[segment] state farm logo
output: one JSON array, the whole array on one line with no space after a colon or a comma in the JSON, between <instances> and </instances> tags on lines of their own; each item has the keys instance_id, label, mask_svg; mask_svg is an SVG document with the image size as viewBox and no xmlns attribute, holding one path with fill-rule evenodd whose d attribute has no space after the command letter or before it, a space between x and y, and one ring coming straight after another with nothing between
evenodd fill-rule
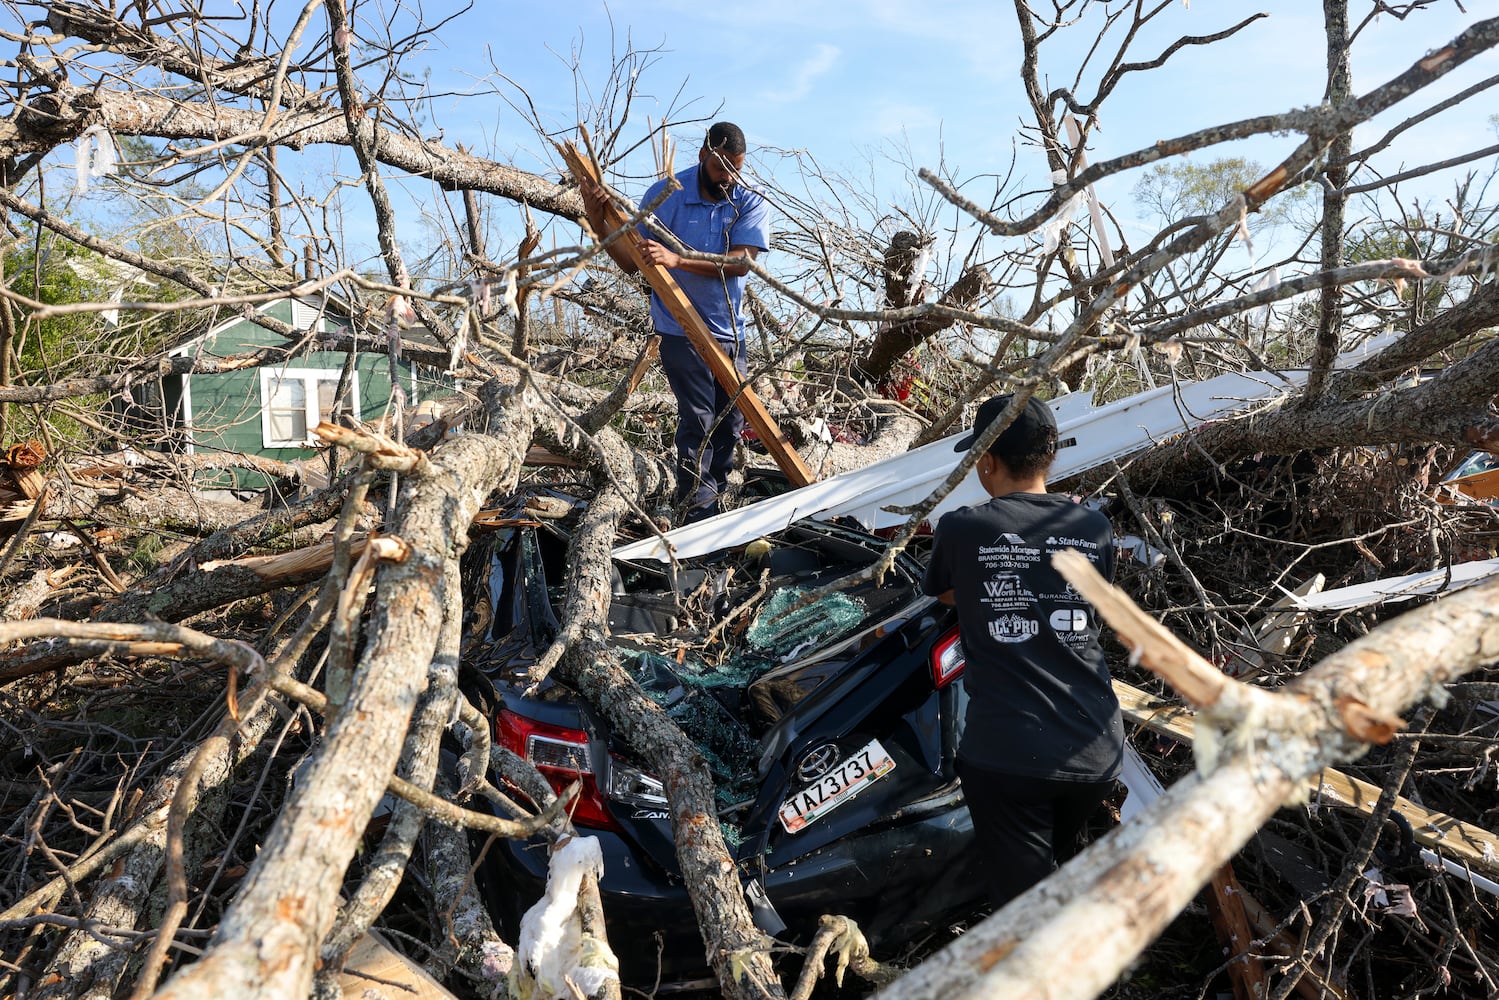
<instances>
[{"instance_id":1,"label":"state farm logo","mask_svg":"<svg viewBox=\"0 0 1499 1000\"><path fill-rule=\"evenodd\" d=\"M1031 619L1012 614L999 617L990 621L988 627L989 635L996 641L1004 643L1025 642L1039 633L1039 623Z\"/></svg>"},{"instance_id":2,"label":"state farm logo","mask_svg":"<svg viewBox=\"0 0 1499 1000\"><path fill-rule=\"evenodd\" d=\"M1082 609L1062 609L1053 612L1049 619L1052 629L1058 632L1078 632L1085 631L1089 625L1087 612Z\"/></svg>"}]
</instances>

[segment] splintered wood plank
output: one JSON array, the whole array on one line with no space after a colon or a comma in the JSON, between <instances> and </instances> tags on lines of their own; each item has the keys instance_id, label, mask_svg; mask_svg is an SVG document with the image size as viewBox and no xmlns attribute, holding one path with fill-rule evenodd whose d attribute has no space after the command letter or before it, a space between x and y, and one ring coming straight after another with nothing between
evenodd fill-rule
<instances>
[{"instance_id":1,"label":"splintered wood plank","mask_svg":"<svg viewBox=\"0 0 1499 1000\"><path fill-rule=\"evenodd\" d=\"M1267 980L1264 965L1255 948L1255 937L1243 899L1242 889L1237 882L1231 863L1226 863L1214 873L1206 890L1207 903L1213 925L1228 959L1227 968L1235 1000L1259 1000L1266 995Z\"/></svg>"},{"instance_id":2,"label":"splintered wood plank","mask_svg":"<svg viewBox=\"0 0 1499 1000\"><path fill-rule=\"evenodd\" d=\"M14 445L8 449L5 456L7 465L19 489L27 498L34 499L40 495L45 485L45 478L36 470L46 455L45 449L39 441L29 440L21 444Z\"/></svg>"},{"instance_id":3,"label":"splintered wood plank","mask_svg":"<svg viewBox=\"0 0 1499 1000\"><path fill-rule=\"evenodd\" d=\"M773 419L756 393L741 377L732 360L723 350L668 269L646 261L639 254L632 239L625 237L617 240L683 330L718 382L735 400L738 407L780 469L795 487L809 485L815 478L792 444ZM598 166L569 142L555 144L573 175L580 183L585 176L596 181L600 178ZM603 219L610 232L627 227L629 219L615 204L606 203Z\"/></svg>"},{"instance_id":4,"label":"splintered wood plank","mask_svg":"<svg viewBox=\"0 0 1499 1000\"><path fill-rule=\"evenodd\" d=\"M635 393L649 368L659 359L660 335L653 334L647 340L629 375L629 393Z\"/></svg>"},{"instance_id":5,"label":"splintered wood plank","mask_svg":"<svg viewBox=\"0 0 1499 1000\"><path fill-rule=\"evenodd\" d=\"M1265 951L1270 954L1289 956L1300 955L1302 951L1301 943L1285 930L1279 927L1279 921L1251 894L1239 887L1239 898L1246 913L1257 934L1265 939ZM1304 971L1295 988L1297 993L1307 1000L1347 1000L1347 994L1332 978L1325 961L1309 956L1302 956L1306 962Z\"/></svg>"},{"instance_id":6,"label":"splintered wood plank","mask_svg":"<svg viewBox=\"0 0 1499 1000\"><path fill-rule=\"evenodd\" d=\"M366 995L367 990L374 988L383 996L397 995L414 1000L454 1000L454 996L417 963L395 951L372 931L363 937L351 949L340 977L342 997L356 1000ZM383 985L391 989L378 990Z\"/></svg>"},{"instance_id":7,"label":"splintered wood plank","mask_svg":"<svg viewBox=\"0 0 1499 1000\"><path fill-rule=\"evenodd\" d=\"M1499 837L1484 829L1446 814L1427 809L1404 797L1398 797L1394 807L1410 822L1416 842L1445 854L1491 876L1499 875ZM1191 743L1195 730L1195 717L1190 710L1180 705L1167 703L1119 680L1114 680L1113 685L1124 715L1131 721L1161 733ZM1313 800L1334 801L1366 814L1372 812L1382 790L1373 785L1329 768L1307 779L1307 789Z\"/></svg>"}]
</instances>

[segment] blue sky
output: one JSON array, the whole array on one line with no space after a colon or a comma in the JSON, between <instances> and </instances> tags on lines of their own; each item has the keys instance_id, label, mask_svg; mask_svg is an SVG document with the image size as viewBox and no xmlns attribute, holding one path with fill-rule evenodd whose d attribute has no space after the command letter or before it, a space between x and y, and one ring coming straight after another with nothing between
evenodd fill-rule
<instances>
[{"instance_id":1,"label":"blue sky","mask_svg":"<svg viewBox=\"0 0 1499 1000\"><path fill-rule=\"evenodd\" d=\"M751 168L792 190L805 190L786 151L814 159L823 171L850 180L866 198L855 209L869 220L936 197L914 175L916 167L945 167L985 202L1010 162L1031 191L1047 184L1039 151L1024 143L1020 130L1030 119L1018 73L1020 42L1013 4L997 0L757 0L732 4L684 0L559 0L547 3L477 0L466 10L456 0L423 0L419 9L427 25L453 18L402 56L401 70L431 87L422 125L425 134L554 177L558 161L515 105L531 104L548 130L567 130L578 120L579 108L603 98L615 59L629 49L646 52L625 141L645 135L645 121L713 116L737 121L752 140ZM1260 9L1270 15L1216 46L1183 48L1162 69L1129 75L1104 105L1088 154L1094 163L1204 126L1319 103L1325 78L1320 4L1312 0L1269 0L1256 4L1177 0L1141 33L1130 58L1151 59L1179 35L1214 33ZM1384 14L1359 38L1352 62L1357 93L1384 82L1485 15L1497 13L1495 0L1442 1L1402 22ZM1413 131L1387 155L1383 168L1394 171L1402 157L1435 159L1496 142L1489 116L1499 104L1489 92ZM1130 6L1114 0L1043 46L1041 58L1045 86L1072 85L1102 11ZM323 149L282 156L292 183L314 199L326 198L330 173L350 181L358 174L347 152ZM1389 123L1498 71L1499 56L1490 51L1358 133L1360 143L1372 140ZM430 183L387 177L396 194L405 242L422 242L419 213L449 212ZM350 259L356 263L374 257L374 227L365 194L356 187L341 194ZM377 16L398 36L412 28L416 0L358 0L354 33L368 40ZM1301 139L1289 134L1198 152L1199 163L1224 155L1246 155L1268 165L1285 156ZM1119 216L1131 215L1134 174L1100 184L1100 196ZM678 165L689 163L704 125L680 127ZM1404 196L1438 197L1451 186L1451 176L1408 188ZM622 182L625 193L639 195L651 162L642 154L628 165L642 179ZM1105 46L1074 91L1091 96ZM240 13L232 0L206 0L208 13ZM510 234L519 215L503 204L494 215ZM366 89L378 86L381 77L371 68L361 76ZM574 227L558 227L558 241L576 240ZM1358 15L1370 0L1351 0ZM290 19L300 3L277 12Z\"/></svg>"},{"instance_id":2,"label":"blue sky","mask_svg":"<svg viewBox=\"0 0 1499 1000\"><path fill-rule=\"evenodd\" d=\"M615 56L629 48L651 51L627 133L638 140L647 118L714 115L739 122L760 152L751 163L785 183L789 165L769 150L803 150L828 171L861 180L886 205L926 191L912 176L915 167L946 165L958 178L1003 171L1014 155L1032 187L1044 177L1037 150L1019 144L1019 127L1030 119L1018 76L1019 40L1013 5L984 0L868 0L835 3L783 0L718 5L686 0L636 0L608 6L595 0L538 4L481 1L402 62L408 73L430 72L432 86L477 96L434 98L431 117L446 138L536 171L556 170L524 117L506 103L523 87L547 126L562 129L578 119L577 105L599 97ZM1181 49L1163 69L1129 75L1105 104L1088 154L1093 162L1212 124L1319 103L1325 78L1320 5L1310 0L1274 0L1254 5L1199 0L1175 3L1141 34L1131 58L1148 60L1179 35L1213 33L1260 9L1270 14L1225 43ZM1447 1L1402 21L1384 14L1358 39L1353 62L1355 90L1360 93L1392 77L1493 9L1492 0ZM1496 104L1488 94L1412 133L1403 146L1409 156L1476 148L1496 141L1487 118ZM1046 84L1071 86L1091 32L1079 24L1041 50ZM1273 164L1301 139L1283 135L1195 154L1203 160L1238 153ZM1431 93L1444 95L1499 71L1499 57L1490 52L1451 75ZM1118 211L1128 213L1132 174L1099 192ZM703 127L695 125L680 131L686 163ZM1098 73L1091 67L1076 93L1090 94ZM442 3L423 7L429 23L442 14ZM1364 142L1381 130L1369 125L1358 134ZM1380 121L1399 120L1404 104ZM1429 196L1443 189L1429 183L1420 189ZM1352 0L1356 16L1369 4Z\"/></svg>"},{"instance_id":3,"label":"blue sky","mask_svg":"<svg viewBox=\"0 0 1499 1000\"><path fill-rule=\"evenodd\" d=\"M994 2L818 2L775 0L719 5L671 0L639 0L610 7L587 1L551 4L496 4L466 14L432 52L435 73L444 54L478 78L491 60L561 124L574 117L571 75L561 58L578 51L595 87L611 60L611 47L661 48L655 63L646 71L636 115L662 116L679 90L703 114L722 104L724 116L740 122L755 142L810 150L820 162L850 170L861 163L868 150L908 141L918 162L932 166L942 153L964 173L986 170L1007 158L1016 126L1028 117L1018 79L1019 37L1012 5ZM1099 154L1115 153L1217 122L1319 102L1324 81L1320 5L1310 0L1278 0L1254 5L1197 0L1196 5L1175 4L1143 34L1134 58L1148 58L1177 35L1214 32L1258 9L1270 14L1227 43L1182 49L1162 70L1130 75L1104 107ZM1353 66L1356 90L1386 80L1478 19L1488 0L1466 0L1467 15L1451 1L1401 22L1385 14L1361 37ZM1081 52L1081 29L1063 33L1042 50L1051 85L1069 83ZM1499 69L1492 53L1459 74L1473 80ZM498 106L492 127L502 137L516 118Z\"/></svg>"}]
</instances>

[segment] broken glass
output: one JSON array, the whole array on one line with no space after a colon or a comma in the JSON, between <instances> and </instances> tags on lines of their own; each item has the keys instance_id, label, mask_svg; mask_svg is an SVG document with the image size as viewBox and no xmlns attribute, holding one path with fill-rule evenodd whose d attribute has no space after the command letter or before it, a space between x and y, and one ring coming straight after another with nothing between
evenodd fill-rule
<instances>
[{"instance_id":1,"label":"broken glass","mask_svg":"<svg viewBox=\"0 0 1499 1000\"><path fill-rule=\"evenodd\" d=\"M750 683L771 668L822 647L858 626L866 616L863 601L837 593L798 607L807 590L795 587L778 590L767 600L755 622L745 631L741 647L730 647L720 661L710 662L690 648L679 647L676 659L651 650L641 651L626 665L647 693L701 750L714 782L717 806L723 813L754 799L759 750L758 736L750 730L745 693Z\"/></svg>"},{"instance_id":2,"label":"broken glass","mask_svg":"<svg viewBox=\"0 0 1499 1000\"><path fill-rule=\"evenodd\" d=\"M714 782L717 806L723 808L752 797L758 753L758 741L748 733L745 727L712 692L715 678L712 670L700 663L678 663L657 653L643 650L628 667L646 692L700 749Z\"/></svg>"},{"instance_id":3,"label":"broken glass","mask_svg":"<svg viewBox=\"0 0 1499 1000\"><path fill-rule=\"evenodd\" d=\"M781 662L789 662L858 626L865 616L864 602L841 593L834 593L801 607L797 606L807 592L799 587L781 589L770 597L754 623L747 631L746 640L752 647L774 657Z\"/></svg>"}]
</instances>

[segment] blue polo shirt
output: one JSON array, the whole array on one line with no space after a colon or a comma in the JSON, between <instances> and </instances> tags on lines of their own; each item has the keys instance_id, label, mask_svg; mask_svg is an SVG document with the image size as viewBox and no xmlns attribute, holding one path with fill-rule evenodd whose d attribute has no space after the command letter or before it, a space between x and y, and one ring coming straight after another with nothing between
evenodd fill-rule
<instances>
[{"instance_id":1,"label":"blue polo shirt","mask_svg":"<svg viewBox=\"0 0 1499 1000\"><path fill-rule=\"evenodd\" d=\"M725 254L733 246L751 246L763 252L768 250L768 204L762 196L737 183L730 197L718 203L703 197L698 184L699 164L675 174L682 188L669 196L654 212L656 220L686 246L699 252ZM745 277L705 276L674 269L671 273L716 338L732 343L742 335L741 300ZM654 329L665 336L685 336L683 329L653 291L651 298L651 312ZM641 204L651 204L667 184L663 179L650 187ZM658 239L644 225L638 230L643 238Z\"/></svg>"}]
</instances>

